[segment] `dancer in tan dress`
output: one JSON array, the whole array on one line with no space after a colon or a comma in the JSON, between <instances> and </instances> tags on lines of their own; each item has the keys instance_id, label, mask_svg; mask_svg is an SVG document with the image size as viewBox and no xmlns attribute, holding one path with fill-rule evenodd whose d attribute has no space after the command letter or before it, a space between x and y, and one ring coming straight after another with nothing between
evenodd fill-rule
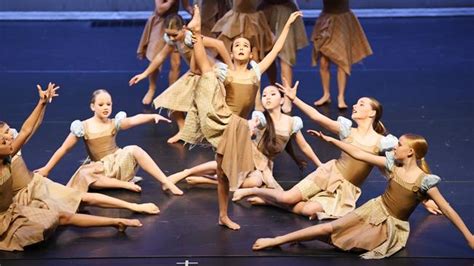
<instances>
[{"instance_id":1,"label":"dancer in tan dress","mask_svg":"<svg viewBox=\"0 0 474 266\"><path fill-rule=\"evenodd\" d=\"M83 227L111 226L116 227L121 231L125 230L127 226L140 227L141 225L140 221L135 219L130 219L112 218L81 214L76 214L69 208L52 204L48 204L49 202L35 201L27 205L23 205L16 202L18 195L14 196L13 185L14 183L11 166L11 157L16 155L26 141L30 138L48 103L50 103L53 97L57 96L56 92L57 88L54 84L50 83L47 90L44 92L38 84L38 90L40 99L34 110L24 123L17 137L13 140L10 134L0 134L0 182L0 250L10 251L21 250L26 246L40 242L46 239L55 229L59 225L73 225Z\"/></svg>"},{"instance_id":2,"label":"dancer in tan dress","mask_svg":"<svg viewBox=\"0 0 474 266\"><path fill-rule=\"evenodd\" d=\"M164 22L166 17L173 14L177 14L179 9L179 0L155 0L155 9L152 15L148 19L140 40L137 51L137 55L139 59L147 58L151 62L158 52L162 50L165 45L165 43L162 37L165 29L165 24ZM168 78L170 86L178 79L180 71L180 57L178 53L174 52L170 53L170 70ZM156 88L156 84L160 69L157 68L155 71L148 76L149 80L149 88L142 100L143 104L147 105L151 103L155 94Z\"/></svg>"},{"instance_id":3,"label":"dancer in tan dress","mask_svg":"<svg viewBox=\"0 0 474 266\"><path fill-rule=\"evenodd\" d=\"M181 137L186 143L199 144L205 140L217 149L216 154L218 178L219 223L235 231L241 227L229 218L227 212L228 203L229 183L227 176L236 176L242 172L249 172L255 169L251 154L252 150L252 144L247 120L241 117L248 116L255 102L259 100L258 92L260 73L264 72L274 60L281 49L290 27L294 21L301 13L296 12L289 18L281 35L271 52L258 64L254 64L253 69L249 71L248 66L251 59L251 46L249 40L242 38L237 38L232 45L232 55L234 63L228 74L219 79L208 60L203 46L200 31L200 16L199 9L195 6L193 18L187 27L195 34L194 54L196 63L201 71L202 75L196 88L193 107L187 115L184 128ZM228 99L234 90L235 96L233 102L237 105L230 105ZM246 93L236 93L246 91Z\"/></svg>"},{"instance_id":4,"label":"dancer in tan dress","mask_svg":"<svg viewBox=\"0 0 474 266\"><path fill-rule=\"evenodd\" d=\"M278 237L258 239L253 246L254 251L287 243L314 240L324 240L343 250L363 251L361 257L367 259L378 259L391 256L401 249L406 245L410 230L408 219L417 206L423 199L430 198L437 204L444 214L464 236L470 248L474 250L474 237L461 218L443 197L437 186L440 181L439 177L431 173L425 159L429 146L423 137L412 134L407 134L400 137L399 141L393 152L389 152L384 156L379 156L363 151L357 147L313 131L312 133L319 136L324 140L336 146L346 153L358 160L363 161L372 165L385 168L388 184L384 193L380 196L371 200L343 217L332 222L313 226Z\"/></svg>"},{"instance_id":5,"label":"dancer in tan dress","mask_svg":"<svg viewBox=\"0 0 474 266\"><path fill-rule=\"evenodd\" d=\"M179 130L175 135L168 139L167 143L175 143L179 141L179 135L184 125L185 113L191 108L193 100L194 90L200 77L200 73L198 69L193 68L188 71L162 93L153 100L153 104L156 109L163 108L170 110L170 117L177 122ZM183 27L185 23L179 15L170 15L165 20L165 33L163 37L166 43L164 47L156 56L144 72L134 76L129 82L130 86L134 85L150 75L161 66L168 55L176 49L187 64L190 65L192 58L192 41L191 32ZM209 54L217 53L223 60L225 64L232 64L230 56L225 47L222 41L208 37L203 37L203 42ZM215 62L214 56L209 56L210 62Z\"/></svg>"},{"instance_id":6,"label":"dancer in tan dress","mask_svg":"<svg viewBox=\"0 0 474 266\"><path fill-rule=\"evenodd\" d=\"M346 86L347 76L351 74L351 66L372 54L372 49L357 18L349 8L349 0L323 0L323 9L315 24L311 38L313 45L312 62L315 66L319 58L320 63L320 72L323 90L323 96L318 100L314 102L317 107L331 102L330 93L330 74L329 67L331 62L337 65L338 97L338 108L343 109L348 108L344 98Z\"/></svg>"},{"instance_id":7,"label":"dancer in tan dress","mask_svg":"<svg viewBox=\"0 0 474 266\"><path fill-rule=\"evenodd\" d=\"M232 0L218 0L220 1L212 0L194 0L193 3L198 5L200 9L202 18L201 25L201 31L202 35L212 37L217 37L217 35L212 32L212 30L217 21L221 18L231 9L232 5Z\"/></svg>"},{"instance_id":8,"label":"dancer in tan dress","mask_svg":"<svg viewBox=\"0 0 474 266\"><path fill-rule=\"evenodd\" d=\"M273 158L280 153L286 150L299 166L303 166L305 162L295 156L292 146L292 138L298 146L310 161L319 166L321 162L306 141L300 130L303 126L302 120L296 116L291 117L282 113L283 98L276 86L268 86L263 90L262 97L262 102L265 112L254 111L252 115L252 121L256 124L254 132L255 137L253 141L252 154L256 169L248 173L239 173L238 176L229 177L230 191L234 191L238 188L261 187L265 187L277 189L282 189L273 176ZM175 183L185 178L188 183L193 184L217 184L217 180L215 175L217 170L217 163L214 161L205 163L169 176L170 180Z\"/></svg>"},{"instance_id":9,"label":"dancer in tan dress","mask_svg":"<svg viewBox=\"0 0 474 266\"><path fill-rule=\"evenodd\" d=\"M95 116L83 121L76 120L71 125L71 132L62 145L54 154L47 164L37 171L43 176L47 176L52 169L69 150L82 138L84 141L89 158L93 163L81 167L91 168L91 173L104 172L105 176L111 178L107 181L98 179L95 174L81 175L79 171L74 175L68 183L68 186L84 192L91 186L102 188L107 187L111 188L118 187L129 189L137 192L142 191L140 187L134 184L128 185L130 180L134 177L139 166L164 185L175 195L182 195L182 191L169 181L161 170L147 153L139 147L134 145L127 146L122 149L117 146L115 139L118 131L128 129L138 125L146 123L163 121L170 122L168 119L156 114L140 114L127 118L125 112L119 112L113 120L109 118L112 112L112 99L110 94L105 90L101 89L94 92L91 99L90 107Z\"/></svg>"}]
</instances>

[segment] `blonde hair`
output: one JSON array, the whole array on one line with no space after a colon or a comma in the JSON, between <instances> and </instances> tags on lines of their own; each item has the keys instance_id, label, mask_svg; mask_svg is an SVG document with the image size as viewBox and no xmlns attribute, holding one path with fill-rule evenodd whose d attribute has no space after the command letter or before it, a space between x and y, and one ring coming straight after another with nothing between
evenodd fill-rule
<instances>
[{"instance_id":1,"label":"blonde hair","mask_svg":"<svg viewBox=\"0 0 474 266\"><path fill-rule=\"evenodd\" d=\"M402 137L406 139L408 143L408 144L414 151L415 157L417 160L418 165L422 170L424 172L428 174L432 173L431 172L429 167L425 159L428 149L428 144L425 138L422 136L414 134L404 134Z\"/></svg>"}]
</instances>

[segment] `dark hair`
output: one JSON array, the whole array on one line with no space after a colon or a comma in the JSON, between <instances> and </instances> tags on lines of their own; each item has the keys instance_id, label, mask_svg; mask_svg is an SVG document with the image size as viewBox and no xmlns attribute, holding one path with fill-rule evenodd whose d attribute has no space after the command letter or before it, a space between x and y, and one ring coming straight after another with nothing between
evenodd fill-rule
<instances>
[{"instance_id":1,"label":"dark hair","mask_svg":"<svg viewBox=\"0 0 474 266\"><path fill-rule=\"evenodd\" d=\"M388 132L383 123L380 121L383 114L383 107L379 101L374 98L370 97L367 98L370 100L370 104L372 108L372 109L376 111L376 114L372 125L374 130L378 133L384 135L386 135Z\"/></svg>"},{"instance_id":2,"label":"dark hair","mask_svg":"<svg viewBox=\"0 0 474 266\"><path fill-rule=\"evenodd\" d=\"M180 15L176 14L171 14L167 16L166 15L164 22L164 28L167 29L181 30L185 24L183 19Z\"/></svg>"},{"instance_id":3,"label":"dark hair","mask_svg":"<svg viewBox=\"0 0 474 266\"><path fill-rule=\"evenodd\" d=\"M0 122L0 127L3 127L6 123L7 122L1 121Z\"/></svg>"},{"instance_id":4,"label":"dark hair","mask_svg":"<svg viewBox=\"0 0 474 266\"><path fill-rule=\"evenodd\" d=\"M92 96L90 102L92 104L96 103L95 102L96 96L102 93L106 93L110 95L110 93L105 89L99 89L95 90L92 94Z\"/></svg>"},{"instance_id":5,"label":"dark hair","mask_svg":"<svg viewBox=\"0 0 474 266\"><path fill-rule=\"evenodd\" d=\"M248 40L249 42L250 47L250 51L253 52L253 48L255 47L253 40L247 38L242 35L238 35L240 36L235 37L232 41L230 48L230 52L232 52L233 48L233 43L234 45L235 40L242 38Z\"/></svg>"}]
</instances>

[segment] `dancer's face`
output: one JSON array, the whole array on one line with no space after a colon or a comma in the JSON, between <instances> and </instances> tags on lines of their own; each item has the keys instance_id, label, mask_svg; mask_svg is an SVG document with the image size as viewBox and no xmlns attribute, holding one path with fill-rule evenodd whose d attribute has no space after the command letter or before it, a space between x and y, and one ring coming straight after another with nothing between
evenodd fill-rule
<instances>
[{"instance_id":1,"label":"dancer's face","mask_svg":"<svg viewBox=\"0 0 474 266\"><path fill-rule=\"evenodd\" d=\"M283 99L277 87L271 85L266 87L263 91L262 96L262 103L265 109L268 110L272 110L277 108L281 108L281 106L283 103Z\"/></svg>"},{"instance_id":2,"label":"dancer's face","mask_svg":"<svg viewBox=\"0 0 474 266\"><path fill-rule=\"evenodd\" d=\"M363 119L374 118L376 114L376 111L372 109L371 102L370 98L364 97L358 100L356 104L353 105L352 113L351 117L353 118L351 119L359 119L359 120Z\"/></svg>"},{"instance_id":3,"label":"dancer's face","mask_svg":"<svg viewBox=\"0 0 474 266\"><path fill-rule=\"evenodd\" d=\"M104 119L109 117L112 111L112 99L110 95L110 94L102 92L95 96L95 102L91 104L91 108L94 112L97 117L101 119Z\"/></svg>"},{"instance_id":4,"label":"dancer's face","mask_svg":"<svg viewBox=\"0 0 474 266\"><path fill-rule=\"evenodd\" d=\"M184 34L183 30L171 29L165 29L165 32L172 41L178 41L183 39L184 35Z\"/></svg>"},{"instance_id":5,"label":"dancer's face","mask_svg":"<svg viewBox=\"0 0 474 266\"><path fill-rule=\"evenodd\" d=\"M5 137L9 139L13 139L13 129L12 131L9 125L5 123L1 126L0 127L0 135Z\"/></svg>"},{"instance_id":6,"label":"dancer's face","mask_svg":"<svg viewBox=\"0 0 474 266\"><path fill-rule=\"evenodd\" d=\"M413 149L409 144L407 139L403 136L402 135L399 139L397 146L396 145L393 151L394 151L394 156L396 160L402 160L412 156L414 154L414 150Z\"/></svg>"},{"instance_id":7,"label":"dancer's face","mask_svg":"<svg viewBox=\"0 0 474 266\"><path fill-rule=\"evenodd\" d=\"M0 158L2 158L2 159L10 155L13 151L12 142L12 138L9 137L3 134L0 134Z\"/></svg>"},{"instance_id":8,"label":"dancer's face","mask_svg":"<svg viewBox=\"0 0 474 266\"><path fill-rule=\"evenodd\" d=\"M249 40L245 38L239 38L235 39L232 45L232 55L234 60L247 61L251 59L251 45Z\"/></svg>"}]
</instances>

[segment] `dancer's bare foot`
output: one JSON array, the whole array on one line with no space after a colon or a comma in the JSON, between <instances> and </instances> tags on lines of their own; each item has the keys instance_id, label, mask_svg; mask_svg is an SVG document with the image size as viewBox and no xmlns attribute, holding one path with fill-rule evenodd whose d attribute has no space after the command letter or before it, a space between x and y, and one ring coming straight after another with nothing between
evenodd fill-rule
<instances>
[{"instance_id":1,"label":"dancer's bare foot","mask_svg":"<svg viewBox=\"0 0 474 266\"><path fill-rule=\"evenodd\" d=\"M264 205L268 204L264 201L265 200L259 197L250 197L252 198L248 198L247 201L248 202L252 205Z\"/></svg>"},{"instance_id":2,"label":"dancer's bare foot","mask_svg":"<svg viewBox=\"0 0 474 266\"><path fill-rule=\"evenodd\" d=\"M151 104L152 101L155 93L155 90L149 89L145 95L142 100L142 102L144 105L148 105Z\"/></svg>"},{"instance_id":3,"label":"dancer's bare foot","mask_svg":"<svg viewBox=\"0 0 474 266\"><path fill-rule=\"evenodd\" d=\"M193 32L194 33L200 33L201 27L201 20L199 7L196 5L194 5L194 11L193 16L190 22L188 23L187 28Z\"/></svg>"},{"instance_id":4,"label":"dancer's bare foot","mask_svg":"<svg viewBox=\"0 0 474 266\"><path fill-rule=\"evenodd\" d=\"M217 179L211 179L206 177L200 176L190 176L186 178L186 182L191 185L206 184L213 184L217 185Z\"/></svg>"},{"instance_id":5,"label":"dancer's bare foot","mask_svg":"<svg viewBox=\"0 0 474 266\"><path fill-rule=\"evenodd\" d=\"M251 194L248 192L252 189L250 188L238 189L233 193L232 201L238 201L247 196Z\"/></svg>"},{"instance_id":6,"label":"dancer's bare foot","mask_svg":"<svg viewBox=\"0 0 474 266\"><path fill-rule=\"evenodd\" d=\"M125 185L125 189L135 192L141 192L142 190L142 188L138 185L134 183L130 182L127 182L126 187Z\"/></svg>"},{"instance_id":7,"label":"dancer's bare foot","mask_svg":"<svg viewBox=\"0 0 474 266\"><path fill-rule=\"evenodd\" d=\"M191 174L191 171L188 169L184 169L183 171L175 173L175 174L168 176L168 180L174 184L178 183L180 181Z\"/></svg>"},{"instance_id":8,"label":"dancer's bare foot","mask_svg":"<svg viewBox=\"0 0 474 266\"><path fill-rule=\"evenodd\" d=\"M338 109L343 110L348 108L347 104L345 102L344 96L338 96Z\"/></svg>"},{"instance_id":9,"label":"dancer's bare foot","mask_svg":"<svg viewBox=\"0 0 474 266\"><path fill-rule=\"evenodd\" d=\"M169 181L165 183L163 183L162 187L163 191L165 191L169 190L173 195L177 195L179 196L183 195L183 191L179 189L176 185Z\"/></svg>"},{"instance_id":10,"label":"dancer's bare foot","mask_svg":"<svg viewBox=\"0 0 474 266\"><path fill-rule=\"evenodd\" d=\"M318 100L314 102L315 107L316 106L320 106L331 103L330 95L328 94L329 95L324 95Z\"/></svg>"},{"instance_id":11,"label":"dancer's bare foot","mask_svg":"<svg viewBox=\"0 0 474 266\"><path fill-rule=\"evenodd\" d=\"M156 214L160 213L160 211L158 207L153 203L144 203L142 204L134 204L133 212L134 211L139 213L150 214Z\"/></svg>"},{"instance_id":12,"label":"dancer's bare foot","mask_svg":"<svg viewBox=\"0 0 474 266\"><path fill-rule=\"evenodd\" d=\"M232 230L238 230L240 229L240 225L234 222L227 216L222 216L224 217L219 217L219 225L225 226L226 227Z\"/></svg>"},{"instance_id":13,"label":"dancer's bare foot","mask_svg":"<svg viewBox=\"0 0 474 266\"><path fill-rule=\"evenodd\" d=\"M261 239L257 239L255 243L253 244L252 249L255 250L259 250L267 248L276 246L277 244L275 238L259 238Z\"/></svg>"},{"instance_id":14,"label":"dancer's bare foot","mask_svg":"<svg viewBox=\"0 0 474 266\"><path fill-rule=\"evenodd\" d=\"M171 144L176 143L180 140L180 132L177 133L173 136L167 140L167 143Z\"/></svg>"},{"instance_id":15,"label":"dancer's bare foot","mask_svg":"<svg viewBox=\"0 0 474 266\"><path fill-rule=\"evenodd\" d=\"M116 227L119 232L123 232L129 227L140 227L142 226L141 222L137 219L129 219L117 218L115 227Z\"/></svg>"}]
</instances>

